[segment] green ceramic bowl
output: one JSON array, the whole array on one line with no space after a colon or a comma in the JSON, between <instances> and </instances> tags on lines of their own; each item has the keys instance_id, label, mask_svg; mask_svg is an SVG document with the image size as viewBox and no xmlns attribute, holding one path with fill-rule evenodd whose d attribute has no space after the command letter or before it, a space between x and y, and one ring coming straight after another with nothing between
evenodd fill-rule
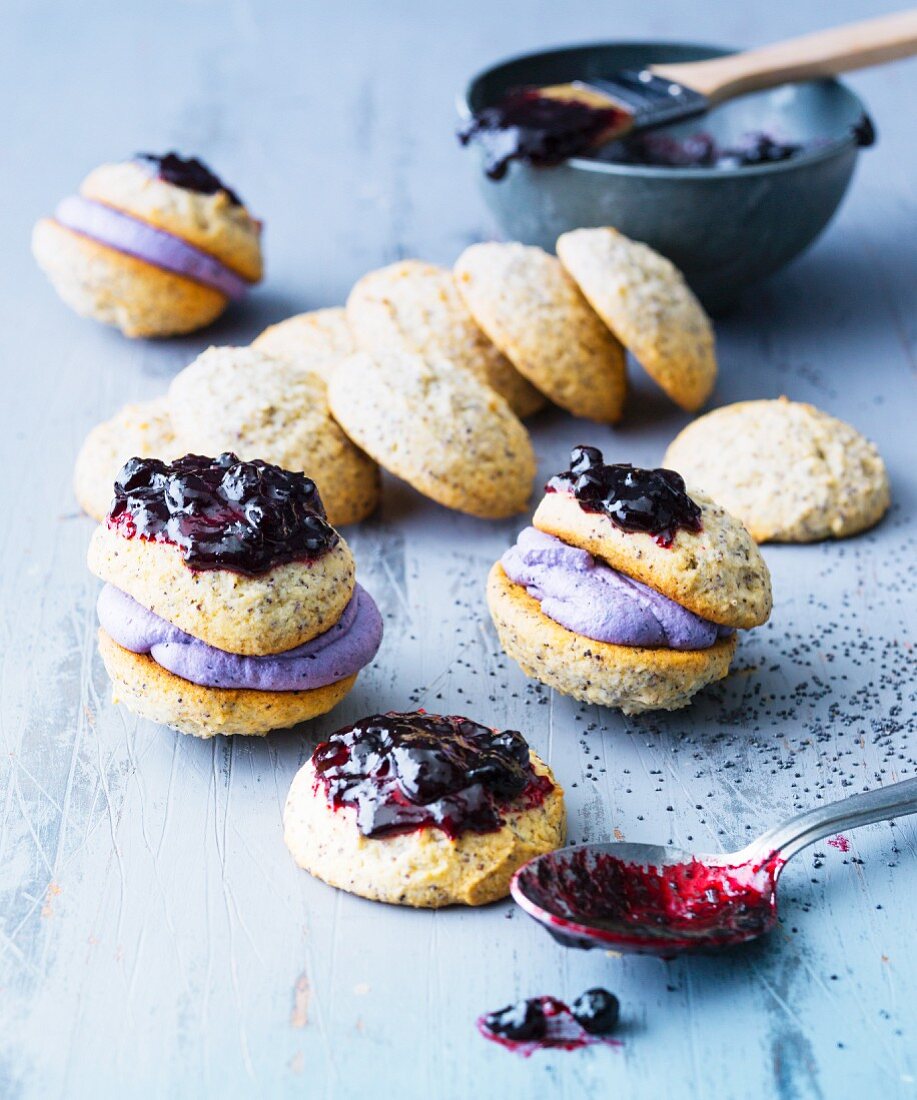
<instances>
[{"instance_id":1,"label":"green ceramic bowl","mask_svg":"<svg viewBox=\"0 0 917 1100\"><path fill-rule=\"evenodd\" d=\"M764 131L807 148L783 162L734 169L645 167L574 158L555 168L539 168L513 161L505 178L495 182L485 177L479 158L469 151L485 199L505 237L552 250L559 234L577 227L610 225L660 251L676 263L710 311L727 309L747 286L777 271L815 240L834 214L851 179L859 147L853 129L866 112L858 96L837 80L818 80L745 96L713 110L709 115L665 128L668 133L683 135L703 130L722 143L733 142L749 131ZM655 62L699 60L732 52L714 47L665 43L604 43L532 53L493 65L473 78L458 106L463 118L499 99L509 88L588 79Z\"/></svg>"}]
</instances>

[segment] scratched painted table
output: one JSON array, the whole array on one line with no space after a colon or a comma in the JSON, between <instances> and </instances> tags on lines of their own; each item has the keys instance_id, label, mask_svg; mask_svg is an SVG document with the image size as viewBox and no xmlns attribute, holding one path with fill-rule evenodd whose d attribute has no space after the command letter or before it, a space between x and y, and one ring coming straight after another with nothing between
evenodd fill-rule
<instances>
[{"instance_id":1,"label":"scratched painted table","mask_svg":"<svg viewBox=\"0 0 917 1100\"><path fill-rule=\"evenodd\" d=\"M572 838L622 837L708 848L743 843L751 831L799 808L914 774L914 669L908 631L914 613L915 221L911 66L857 75L883 136L863 158L853 193L830 232L812 252L719 324L722 371L716 402L786 393L851 419L880 442L894 481L895 510L875 533L843 544L766 550L777 598L772 623L742 641L732 676L685 712L632 719L577 704L530 683L501 655L484 607L483 577L520 523L490 524L448 513L389 480L381 516L351 534L361 576L386 614L385 648L332 719L262 741L185 739L114 708L94 645L96 582L83 567L90 522L78 516L68 483L73 456L86 429L126 400L155 395L208 342L247 342L263 325L300 309L338 302L363 270L409 255L445 262L490 231L462 156L451 140L452 95L464 74L490 58L537 45L614 34L752 43L818 26L824 5L616 4L502 3L358 5L160 3L142 20L124 4L56 5L15 0L6 7L0 55L4 110L0 362L2 678L0 682L0 1094L4 1097L238 1096L909 1097L915 1095L915 821L858 830L847 854L823 842L789 867L782 890L782 924L766 943L730 955L669 963L564 951L506 902L482 911L408 912L341 895L294 869L281 840L281 809L290 779L318 736L373 709L422 705L522 728L567 788ZM267 217L268 283L211 333L163 344L132 344L65 311L28 259L28 227L97 162L145 147L202 153ZM623 1047L520 1059L485 1043L473 1029L476 1014L528 994L572 995L601 982L623 999ZM612 458L654 464L685 419L648 386L637 386L625 426L612 432L549 413L532 424L542 476L560 466L571 443L597 441ZM838 0L832 15L848 19L878 7Z\"/></svg>"}]
</instances>

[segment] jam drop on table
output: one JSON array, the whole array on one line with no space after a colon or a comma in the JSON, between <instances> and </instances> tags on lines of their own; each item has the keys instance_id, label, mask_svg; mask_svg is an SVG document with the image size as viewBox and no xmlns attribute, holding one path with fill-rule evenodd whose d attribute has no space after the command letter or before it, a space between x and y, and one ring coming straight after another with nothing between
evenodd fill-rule
<instances>
[{"instance_id":1,"label":"jam drop on table","mask_svg":"<svg viewBox=\"0 0 917 1100\"><path fill-rule=\"evenodd\" d=\"M196 158L184 158L173 151L163 155L144 153L137 154L135 159L150 167L159 178L180 188L204 194L214 194L220 191L225 192L230 201L236 205L242 205L239 196L223 183L203 162Z\"/></svg>"},{"instance_id":2,"label":"jam drop on table","mask_svg":"<svg viewBox=\"0 0 917 1100\"><path fill-rule=\"evenodd\" d=\"M522 88L511 91L495 105L481 109L459 132L459 139L464 146L473 141L481 146L485 155L485 173L497 181L505 176L510 160L519 160L541 167L556 166L570 157L584 155L623 126L631 116L615 107L600 107L580 100L555 98L543 95L536 88Z\"/></svg>"},{"instance_id":3,"label":"jam drop on table","mask_svg":"<svg viewBox=\"0 0 917 1100\"><path fill-rule=\"evenodd\" d=\"M531 998L477 1018L477 1028L484 1037L505 1047L527 1056L539 1049L555 1049L572 1050L599 1043L618 1045L617 1041L608 1037L617 1026L619 1018L619 1001L613 994L602 988L592 988L568 1005L556 998L548 996Z\"/></svg>"},{"instance_id":4,"label":"jam drop on table","mask_svg":"<svg viewBox=\"0 0 917 1100\"><path fill-rule=\"evenodd\" d=\"M576 934L578 926L588 927L593 938L639 950L642 946L652 953L666 955L666 947L726 946L753 938L769 930L776 921L775 875L782 861L775 855L762 862L719 867L694 860L662 867L644 866L586 848L559 853L536 861L518 873L525 896L551 917L550 931L561 942L570 946L583 946Z\"/></svg>"},{"instance_id":5,"label":"jam drop on table","mask_svg":"<svg viewBox=\"0 0 917 1100\"><path fill-rule=\"evenodd\" d=\"M570 469L552 477L545 488L547 492L571 492L584 511L604 514L619 528L628 532L639 532L653 535L660 546L669 548L679 528L696 534L702 530L701 509L687 494L684 481L676 472L665 469L644 469L627 464L604 465L601 450L588 446L577 446L572 450Z\"/></svg>"},{"instance_id":6,"label":"jam drop on table","mask_svg":"<svg viewBox=\"0 0 917 1100\"><path fill-rule=\"evenodd\" d=\"M310 477L259 461L243 461L227 452L215 459L189 454L169 464L153 458L131 458L118 473L107 524L126 538L138 537L179 546L186 563L194 570L224 569L255 576L287 562L314 560L338 544L340 538L327 521L318 490Z\"/></svg>"},{"instance_id":7,"label":"jam drop on table","mask_svg":"<svg viewBox=\"0 0 917 1100\"><path fill-rule=\"evenodd\" d=\"M520 798L526 807L539 805L554 785L544 776L536 776L531 766L527 742L518 731L497 731L463 717L434 715L421 712L375 714L339 731L317 747L311 760L331 806L356 808L358 829L366 836L379 837L436 826L452 838L466 831L481 833L496 831L503 823L500 811Z\"/></svg>"}]
</instances>

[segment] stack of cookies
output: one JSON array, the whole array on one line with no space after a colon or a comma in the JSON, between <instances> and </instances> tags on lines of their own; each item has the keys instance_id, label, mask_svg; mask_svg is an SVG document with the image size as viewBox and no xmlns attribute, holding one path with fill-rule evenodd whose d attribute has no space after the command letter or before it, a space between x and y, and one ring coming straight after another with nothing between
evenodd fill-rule
<instances>
[{"instance_id":1,"label":"stack of cookies","mask_svg":"<svg viewBox=\"0 0 917 1100\"><path fill-rule=\"evenodd\" d=\"M267 328L249 348L211 348L173 381L167 401L128 407L91 433L78 460L75 484L81 505L98 519L107 508L108 484L128 457L232 450L244 458L259 458L306 474L318 481L331 521L343 525L360 521L373 511L379 500L379 465L444 506L485 518L504 518L526 508L535 474L534 450L522 420L551 402L574 415L614 424L623 416L626 391L625 347L629 347L669 394L686 408L694 409L708 397L717 372L711 327L700 306L669 261L610 230L579 230L558 242L560 259L536 248L498 242L471 246L451 270L411 259L367 274L352 289L345 308L308 312Z\"/></svg>"}]
</instances>

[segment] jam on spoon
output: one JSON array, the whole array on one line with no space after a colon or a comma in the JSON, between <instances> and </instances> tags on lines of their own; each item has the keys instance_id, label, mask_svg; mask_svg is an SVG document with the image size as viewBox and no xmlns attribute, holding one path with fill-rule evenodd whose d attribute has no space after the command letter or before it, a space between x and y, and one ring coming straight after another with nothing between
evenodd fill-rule
<instances>
[{"instance_id":1,"label":"jam on spoon","mask_svg":"<svg viewBox=\"0 0 917 1100\"><path fill-rule=\"evenodd\" d=\"M580 445L572 449L569 469L552 477L546 486L546 492L567 492L573 495L584 511L604 514L619 528L628 532L639 532L654 535L659 546L670 547L679 529L695 533L702 531L701 509L687 494L683 478L674 471L663 469L645 469L626 464L604 465L602 451L593 447Z\"/></svg>"},{"instance_id":2,"label":"jam on spoon","mask_svg":"<svg viewBox=\"0 0 917 1100\"><path fill-rule=\"evenodd\" d=\"M608 1037L618 1026L620 1006L617 997L602 988L593 988L584 993L569 1005L551 996L533 997L480 1016L476 1022L479 1032L487 1039L527 1057L537 1049L555 1049L572 1050L600 1043L619 1045Z\"/></svg>"},{"instance_id":3,"label":"jam on spoon","mask_svg":"<svg viewBox=\"0 0 917 1100\"><path fill-rule=\"evenodd\" d=\"M114 485L114 495L106 524L127 538L137 537L178 546L188 567L197 570L223 569L254 576L291 561L313 561L337 545L339 537L327 521L317 487L309 477L260 461L242 461L230 452L214 458L189 454L169 464L154 458L132 458L121 468Z\"/></svg>"},{"instance_id":4,"label":"jam on spoon","mask_svg":"<svg viewBox=\"0 0 917 1100\"><path fill-rule=\"evenodd\" d=\"M316 748L312 760L317 782L323 785L328 802L336 809L346 806L356 809L358 830L369 837L382 837L435 826L453 838L467 831L483 833L499 830L503 823L502 812L520 798L527 807L539 805L554 786L546 776L537 776L531 766L528 745L520 732L495 730L460 716L441 716L419 712L375 714L337 732Z\"/></svg>"},{"instance_id":5,"label":"jam on spoon","mask_svg":"<svg viewBox=\"0 0 917 1100\"><path fill-rule=\"evenodd\" d=\"M576 845L537 857L518 870L511 883L511 892L515 901L564 945L673 957L684 951L726 947L754 939L772 929L777 919L776 880L788 860L811 843L854 827L917 812L917 782L914 778L817 807L769 830L738 853L700 856L669 846L622 843Z\"/></svg>"}]
</instances>

